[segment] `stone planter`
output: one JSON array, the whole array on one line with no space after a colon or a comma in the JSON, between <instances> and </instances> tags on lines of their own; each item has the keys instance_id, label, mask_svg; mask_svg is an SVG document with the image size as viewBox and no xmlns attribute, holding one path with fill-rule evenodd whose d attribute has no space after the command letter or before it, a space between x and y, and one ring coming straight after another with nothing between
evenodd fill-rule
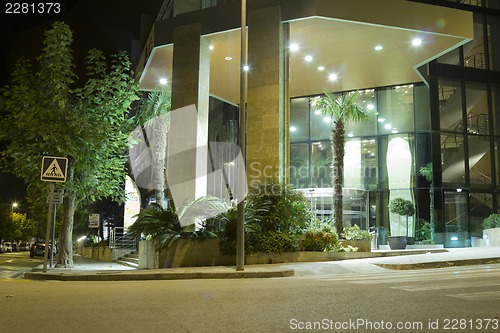
<instances>
[{"instance_id":1,"label":"stone planter","mask_svg":"<svg viewBox=\"0 0 500 333\"><path fill-rule=\"evenodd\" d=\"M371 252L371 241L369 240L340 240L341 244L345 247L349 246L348 245L358 248L358 252Z\"/></svg>"},{"instance_id":2,"label":"stone planter","mask_svg":"<svg viewBox=\"0 0 500 333\"><path fill-rule=\"evenodd\" d=\"M488 229L484 229L483 232L483 239L485 240L486 246L500 246L500 228L492 228Z\"/></svg>"},{"instance_id":3,"label":"stone planter","mask_svg":"<svg viewBox=\"0 0 500 333\"><path fill-rule=\"evenodd\" d=\"M86 259L92 259L93 257L93 248L91 247L84 247L83 250L83 258Z\"/></svg>"},{"instance_id":4,"label":"stone planter","mask_svg":"<svg viewBox=\"0 0 500 333\"><path fill-rule=\"evenodd\" d=\"M149 240L145 240L143 241L139 241L139 253L138 257L139 261L139 269L157 269L159 265L158 264L158 256L156 252L155 247L153 242Z\"/></svg>"},{"instance_id":5,"label":"stone planter","mask_svg":"<svg viewBox=\"0 0 500 333\"><path fill-rule=\"evenodd\" d=\"M406 249L407 243L407 236L389 236L388 238L388 242L391 249L392 250L399 250Z\"/></svg>"}]
</instances>

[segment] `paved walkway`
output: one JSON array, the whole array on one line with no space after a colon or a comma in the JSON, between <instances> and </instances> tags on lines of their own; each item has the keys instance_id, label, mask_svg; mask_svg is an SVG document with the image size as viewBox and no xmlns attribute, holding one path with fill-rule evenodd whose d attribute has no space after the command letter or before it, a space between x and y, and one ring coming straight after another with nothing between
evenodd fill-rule
<instances>
[{"instance_id":1,"label":"paved walkway","mask_svg":"<svg viewBox=\"0 0 500 333\"><path fill-rule=\"evenodd\" d=\"M42 266L35 267L32 272L25 273L24 278L36 280L91 281L157 280L192 279L249 278L260 278L302 276L311 276L325 274L368 273L382 272L388 269L416 269L485 264L500 263L500 247L489 247L487 248L469 248L449 249L445 252L434 253L430 251L423 254L415 254L413 250L401 251L394 257L394 251L378 251L387 256L382 257L325 262L272 264L268 265L246 265L243 271L236 271L235 267L199 267L139 270L118 264L87 259L75 256L73 268L69 269L48 268L46 273L42 272Z\"/></svg>"}]
</instances>

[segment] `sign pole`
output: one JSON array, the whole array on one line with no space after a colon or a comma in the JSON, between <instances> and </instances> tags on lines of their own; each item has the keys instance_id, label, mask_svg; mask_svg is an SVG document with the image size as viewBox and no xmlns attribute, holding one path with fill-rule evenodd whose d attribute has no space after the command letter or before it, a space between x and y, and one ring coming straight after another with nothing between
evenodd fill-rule
<instances>
[{"instance_id":1,"label":"sign pole","mask_svg":"<svg viewBox=\"0 0 500 333\"><path fill-rule=\"evenodd\" d=\"M53 182L51 182L50 186L49 201L47 217L46 235L45 240L44 262L43 267L43 272L46 273L47 269L48 254L49 248L50 235L51 225L52 211L54 199L54 187L55 187ZM50 246L50 250L52 253L52 249Z\"/></svg>"}]
</instances>

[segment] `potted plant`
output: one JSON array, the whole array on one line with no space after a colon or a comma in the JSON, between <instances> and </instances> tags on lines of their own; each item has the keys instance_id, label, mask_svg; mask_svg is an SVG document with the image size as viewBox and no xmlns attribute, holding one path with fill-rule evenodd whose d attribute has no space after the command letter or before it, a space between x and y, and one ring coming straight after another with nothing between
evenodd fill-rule
<instances>
[{"instance_id":1,"label":"potted plant","mask_svg":"<svg viewBox=\"0 0 500 333\"><path fill-rule=\"evenodd\" d=\"M388 208L390 212L398 215L406 217L406 235L394 235L395 230L391 230L391 234L394 236L389 236L388 239L391 249L405 249L408 242L408 217L414 214L415 211L413 203L409 200L401 198L396 198L390 201Z\"/></svg>"},{"instance_id":2,"label":"potted plant","mask_svg":"<svg viewBox=\"0 0 500 333\"><path fill-rule=\"evenodd\" d=\"M483 220L482 225L483 229L483 238L487 240L489 246L500 246L500 213L493 213Z\"/></svg>"},{"instance_id":3,"label":"potted plant","mask_svg":"<svg viewBox=\"0 0 500 333\"><path fill-rule=\"evenodd\" d=\"M344 238L341 241L342 245L346 247L350 245L358 248L358 251L363 252L371 252L371 242L373 235L369 231L365 230L361 230L357 224L351 227L347 227L343 228L343 232L340 237Z\"/></svg>"}]
</instances>

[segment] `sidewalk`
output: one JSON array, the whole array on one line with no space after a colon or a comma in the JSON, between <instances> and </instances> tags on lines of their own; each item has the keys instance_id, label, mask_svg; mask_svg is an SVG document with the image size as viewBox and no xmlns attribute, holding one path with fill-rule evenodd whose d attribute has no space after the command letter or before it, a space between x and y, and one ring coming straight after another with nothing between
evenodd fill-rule
<instances>
[{"instance_id":1,"label":"sidewalk","mask_svg":"<svg viewBox=\"0 0 500 333\"><path fill-rule=\"evenodd\" d=\"M84 281L168 280L191 279L254 278L289 277L296 275L305 276L342 273L370 273L383 271L387 269L417 269L500 263L500 247L489 247L487 248L467 248L449 249L445 252L439 251L435 253L429 251L424 254L413 254L416 252L409 250L397 252L399 255L394 256L394 251L376 251L377 257L371 258L315 263L292 263L261 265L246 265L243 271L236 271L235 267L198 267L140 270L113 263L81 258L75 255L73 268L69 269L48 268L46 273L42 272L42 265L34 268L32 272L25 273L24 279L41 280Z\"/></svg>"}]
</instances>

